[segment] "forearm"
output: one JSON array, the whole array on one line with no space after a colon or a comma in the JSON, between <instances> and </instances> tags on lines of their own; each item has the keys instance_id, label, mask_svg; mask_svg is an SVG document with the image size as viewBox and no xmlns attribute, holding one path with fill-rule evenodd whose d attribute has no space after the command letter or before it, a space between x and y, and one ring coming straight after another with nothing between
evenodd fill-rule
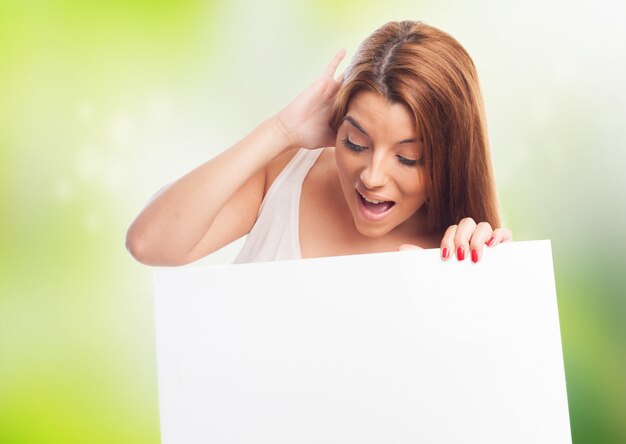
<instances>
[{"instance_id":1,"label":"forearm","mask_svg":"<svg viewBox=\"0 0 626 444\"><path fill-rule=\"evenodd\" d=\"M291 147L276 118L272 117L264 121L245 137L230 148L186 174L159 193L142 211L129 228L126 240L127 248L137 259L151 257L170 258L174 261L183 257L194 248L210 228L218 213L244 183L268 164L271 160Z\"/></svg>"}]
</instances>

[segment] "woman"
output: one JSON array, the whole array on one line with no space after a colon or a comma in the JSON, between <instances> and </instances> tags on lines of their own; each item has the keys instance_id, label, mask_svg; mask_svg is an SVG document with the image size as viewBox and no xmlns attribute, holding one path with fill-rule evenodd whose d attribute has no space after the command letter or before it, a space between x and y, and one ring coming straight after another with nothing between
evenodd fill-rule
<instances>
[{"instance_id":1,"label":"woman","mask_svg":"<svg viewBox=\"0 0 626 444\"><path fill-rule=\"evenodd\" d=\"M183 265L201 258L250 233L235 262L245 262L393 251L400 249L441 247L441 257L447 261L455 252L458 260L480 261L483 245L493 246L511 240L511 232L500 225L481 94L473 61L459 43L446 33L419 22L404 21L385 24L362 43L344 75L334 79L335 71L346 53L341 49L318 79L280 111L263 122L239 142L162 190L145 208L127 231L127 248L138 261L151 265Z\"/></svg>"}]
</instances>

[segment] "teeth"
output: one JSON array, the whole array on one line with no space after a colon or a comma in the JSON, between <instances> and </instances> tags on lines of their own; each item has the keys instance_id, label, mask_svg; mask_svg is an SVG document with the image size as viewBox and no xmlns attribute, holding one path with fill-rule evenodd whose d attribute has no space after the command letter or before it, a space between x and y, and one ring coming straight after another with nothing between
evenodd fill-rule
<instances>
[{"instance_id":1,"label":"teeth","mask_svg":"<svg viewBox=\"0 0 626 444\"><path fill-rule=\"evenodd\" d=\"M361 195L365 201L370 202L368 203L379 204L385 202L385 201L370 200L366 198L366 197L361 194Z\"/></svg>"}]
</instances>

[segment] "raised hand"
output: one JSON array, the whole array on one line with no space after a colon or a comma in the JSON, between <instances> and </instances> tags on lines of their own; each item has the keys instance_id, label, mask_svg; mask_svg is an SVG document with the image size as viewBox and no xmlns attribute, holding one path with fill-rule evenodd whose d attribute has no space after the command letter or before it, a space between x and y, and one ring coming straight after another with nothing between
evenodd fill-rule
<instances>
[{"instance_id":1,"label":"raised hand","mask_svg":"<svg viewBox=\"0 0 626 444\"><path fill-rule=\"evenodd\" d=\"M333 101L343 81L343 74L335 78L335 71L347 52L342 48L332 59L321 76L316 79L312 84L303 91L284 108L277 113L277 119L291 146L312 149L335 145L335 135L327 123Z\"/></svg>"}]
</instances>

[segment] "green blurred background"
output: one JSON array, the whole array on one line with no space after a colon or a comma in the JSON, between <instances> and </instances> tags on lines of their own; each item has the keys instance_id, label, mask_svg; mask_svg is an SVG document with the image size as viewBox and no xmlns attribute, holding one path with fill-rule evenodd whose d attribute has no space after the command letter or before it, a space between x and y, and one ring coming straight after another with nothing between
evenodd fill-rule
<instances>
[{"instance_id":1,"label":"green blurred background","mask_svg":"<svg viewBox=\"0 0 626 444\"><path fill-rule=\"evenodd\" d=\"M150 197L158 189L229 146L309 84L338 49L345 46L350 57L361 40L387 20L418 19L448 31L464 45L476 62L484 90L497 179L504 216L517 240L552 239L573 439L575 443L626 442L626 241L626 205L623 198L626 151L626 4L622 1L537 1L507 4L493 0L461 1L324 1L205 2L189 0L49 0L0 0L0 443L158 443L159 435L151 269L136 263L124 249L125 230ZM222 264L233 258L239 243L202 261Z\"/></svg>"}]
</instances>

